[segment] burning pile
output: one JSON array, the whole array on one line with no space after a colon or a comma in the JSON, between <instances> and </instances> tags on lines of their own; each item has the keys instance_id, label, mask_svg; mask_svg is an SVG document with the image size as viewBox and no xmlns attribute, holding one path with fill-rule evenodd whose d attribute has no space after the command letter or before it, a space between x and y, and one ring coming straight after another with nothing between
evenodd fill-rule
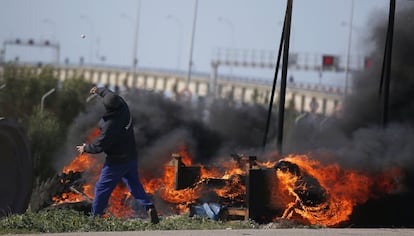
<instances>
[{"instance_id":1,"label":"burning pile","mask_svg":"<svg viewBox=\"0 0 414 236\"><path fill-rule=\"evenodd\" d=\"M207 202L215 202L228 207L234 207L248 209L249 218L259 221L269 221L281 218L294 219L303 223L336 226L349 220L355 206L362 204L371 198L394 191L397 187L396 178L402 175L396 170L374 176L342 168L335 164L325 165L304 155L291 155L276 162L260 162L255 157L239 155L220 161L217 166L212 165L206 166L193 164L191 158L182 146L177 154L173 155L172 160L164 165L164 170L160 176L155 177L140 176L146 191L153 196L154 201L162 215L180 214L188 211L191 205ZM52 200L58 205L69 202L89 201L93 199L94 184L97 180L101 166L100 160L87 154L79 155L70 165L64 168L60 184L70 186ZM134 217L136 213L131 205L133 202L126 186L120 183L113 192L109 203L108 212L116 217ZM268 173L266 178L272 181L261 181L263 174ZM91 135L90 139L96 136L99 132L94 131Z\"/></svg>"},{"instance_id":2,"label":"burning pile","mask_svg":"<svg viewBox=\"0 0 414 236\"><path fill-rule=\"evenodd\" d=\"M352 213L355 206L365 203L368 199L378 197L382 194L391 193L397 189L397 181L401 174L397 169L377 176L373 176L355 171L341 168L337 164L327 165L323 165L318 161L309 159L307 156L300 155L298 156L289 156L281 161L276 166L276 173L280 183L280 192L291 197L286 199L285 203L286 207L282 217L285 218L294 218L298 220L304 220L309 223L330 226L334 226L347 221Z\"/></svg>"}]
</instances>

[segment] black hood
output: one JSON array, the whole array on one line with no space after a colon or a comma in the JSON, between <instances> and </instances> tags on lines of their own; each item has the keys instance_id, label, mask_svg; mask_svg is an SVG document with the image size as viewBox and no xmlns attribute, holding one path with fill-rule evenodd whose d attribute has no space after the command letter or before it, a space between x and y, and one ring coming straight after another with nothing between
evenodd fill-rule
<instances>
[{"instance_id":1,"label":"black hood","mask_svg":"<svg viewBox=\"0 0 414 236\"><path fill-rule=\"evenodd\" d=\"M118 110L122 107L122 102L119 96L113 93L107 93L103 98L103 103L107 112L112 112Z\"/></svg>"}]
</instances>

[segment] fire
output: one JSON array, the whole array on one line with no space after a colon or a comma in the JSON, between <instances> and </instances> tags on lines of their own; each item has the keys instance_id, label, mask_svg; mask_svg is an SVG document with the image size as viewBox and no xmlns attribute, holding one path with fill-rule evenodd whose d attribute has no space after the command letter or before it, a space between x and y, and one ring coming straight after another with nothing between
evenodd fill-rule
<instances>
[{"instance_id":1,"label":"fire","mask_svg":"<svg viewBox=\"0 0 414 236\"><path fill-rule=\"evenodd\" d=\"M94 182L96 182L99 175L99 172L101 165L98 161L98 159L92 157L86 153L77 156L68 166L63 167L62 173L69 175L87 170L93 173L89 174L89 175L94 177ZM89 183L85 183L82 187L82 189L77 189L83 192L87 196L83 196L77 193L71 192L62 193L61 196L54 196L52 200L56 203L78 202L86 199L85 197L92 199L94 195L94 187ZM86 139L87 143L91 142L98 137L100 133L100 129L94 128ZM89 168L92 166L96 166L99 168Z\"/></svg>"},{"instance_id":2,"label":"fire","mask_svg":"<svg viewBox=\"0 0 414 236\"><path fill-rule=\"evenodd\" d=\"M85 153L80 155L75 159L67 166L63 168L63 173L68 173L71 171L75 171L73 172L79 171L83 171L88 169L92 166L95 166L97 163L97 159L91 158L91 156Z\"/></svg>"},{"instance_id":3,"label":"fire","mask_svg":"<svg viewBox=\"0 0 414 236\"><path fill-rule=\"evenodd\" d=\"M121 217L125 218L129 217L133 217L135 214L134 210L131 207L127 200L128 200L131 195L128 190L126 186L123 184L118 184L115 188L109 200L108 209L108 210L113 216L117 217Z\"/></svg>"},{"instance_id":4,"label":"fire","mask_svg":"<svg viewBox=\"0 0 414 236\"><path fill-rule=\"evenodd\" d=\"M272 200L281 214L270 216L274 219L281 218L295 219L305 223L329 226L336 226L343 222L347 222L355 206L362 204L371 198L395 191L397 187L398 176L402 175L399 169L391 169L385 173L373 175L343 168L336 164L325 165L304 155L290 155L278 161L260 162L256 158L239 155L232 155L233 159L222 159L218 163L207 166L195 164L185 145L181 145L173 159L175 164L165 163L161 176L153 177L141 176L141 181L146 192L156 198L156 203L163 203L163 209L157 210L163 215L188 212L190 204L196 204L208 193L214 193L216 197L226 203L241 206L248 207L246 196L248 191L245 180L249 176L250 170L265 170L273 176L277 184L273 186L268 186ZM82 200L94 198L94 185L98 179L100 170L102 166L102 159L86 154L80 155L67 166L62 169L65 174L81 173L85 181L77 191L66 192L52 199L55 203L84 201ZM131 206L133 198L124 184L120 183L114 190L109 201L108 212L115 217L134 217L135 213ZM177 187L177 173L180 168L190 172L194 178L194 182L187 183L187 176L183 177L187 185L183 187ZM94 129L88 138L88 143L99 135L99 129ZM196 175L190 171L195 171Z\"/></svg>"},{"instance_id":5,"label":"fire","mask_svg":"<svg viewBox=\"0 0 414 236\"><path fill-rule=\"evenodd\" d=\"M185 146L184 144L180 146L179 154L181 158L181 160L185 166L191 166L192 164L192 159L186 149L186 144Z\"/></svg>"},{"instance_id":6,"label":"fire","mask_svg":"<svg viewBox=\"0 0 414 236\"><path fill-rule=\"evenodd\" d=\"M218 196L225 198L234 199L238 198L241 196L245 195L246 191L246 187L242 182L242 180L238 177L236 176L229 181L231 182L227 182L225 187L215 189L215 193L216 192Z\"/></svg>"},{"instance_id":7,"label":"fire","mask_svg":"<svg viewBox=\"0 0 414 236\"><path fill-rule=\"evenodd\" d=\"M84 199L90 200L94 198L94 187L99 177L100 171L102 167L102 160L86 153L83 153L75 158L69 165L64 167L62 171L64 174L68 174L78 172L82 172L83 178L87 178L89 182L82 185L82 189L75 189L86 195L84 197L82 194L71 192L62 193L62 195L57 197L53 197L54 204L62 203L83 201ZM109 201L108 210L110 214L116 217L129 217L134 215L132 209L126 203L130 194L125 185L118 184L114 190ZM87 138L87 143L91 142L99 136L100 130L95 127Z\"/></svg>"},{"instance_id":8,"label":"fire","mask_svg":"<svg viewBox=\"0 0 414 236\"><path fill-rule=\"evenodd\" d=\"M156 190L162 199L167 202L175 204L175 209L171 209L175 212L179 213L186 212L188 204L193 203L196 198L198 197L193 189L188 188L181 190L175 190L174 185L174 180L175 170L173 166L166 165L164 168L164 174L159 178L149 180L143 179L142 183L147 193L154 194Z\"/></svg>"},{"instance_id":9,"label":"fire","mask_svg":"<svg viewBox=\"0 0 414 236\"><path fill-rule=\"evenodd\" d=\"M201 178L219 178L224 175L222 174L224 173L220 172L218 168L210 168L202 167L201 170Z\"/></svg>"},{"instance_id":10,"label":"fire","mask_svg":"<svg viewBox=\"0 0 414 236\"><path fill-rule=\"evenodd\" d=\"M71 193L63 193L58 197L53 197L53 201L57 203L75 202L78 202L84 200L83 197L78 194L69 192Z\"/></svg>"},{"instance_id":11,"label":"fire","mask_svg":"<svg viewBox=\"0 0 414 236\"><path fill-rule=\"evenodd\" d=\"M326 192L317 197L323 198L320 202L304 202L303 196L299 195L305 191L311 192L313 189L306 189L313 186L306 185L304 181L300 181L301 177L290 171L277 170L276 173L281 185L292 198L286 202L286 209L282 217L287 218L295 218L295 214L312 224L317 224L327 226L333 226L348 220L354 208L357 204L362 204L379 193L373 193L373 189L381 189L382 193L387 193L395 190L396 185L392 174L381 175L376 177L355 171L341 168L337 164L323 165L318 161L309 159L307 156L301 155L295 156L291 155L283 160L297 165L304 172L316 180ZM383 182L377 182L380 178Z\"/></svg>"}]
</instances>

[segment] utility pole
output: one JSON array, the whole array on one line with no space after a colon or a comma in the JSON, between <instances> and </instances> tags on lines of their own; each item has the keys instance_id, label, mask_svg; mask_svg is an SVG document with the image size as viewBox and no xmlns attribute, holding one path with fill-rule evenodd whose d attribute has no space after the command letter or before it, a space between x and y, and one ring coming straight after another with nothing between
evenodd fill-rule
<instances>
[{"instance_id":1,"label":"utility pole","mask_svg":"<svg viewBox=\"0 0 414 236\"><path fill-rule=\"evenodd\" d=\"M277 148L282 155L283 151L282 148L283 146L284 120L285 102L286 90L287 74L289 55L290 34L293 0L288 0L286 10L284 24L282 32L281 40L279 48L273 85L271 97L269 105L269 109L267 119L267 121L263 143L263 149L265 148L270 120L276 83L280 60L281 56L282 48L283 47L282 77L279 98L278 126L277 143Z\"/></svg>"},{"instance_id":2,"label":"utility pole","mask_svg":"<svg viewBox=\"0 0 414 236\"><path fill-rule=\"evenodd\" d=\"M193 64L193 58L192 60L193 54L193 50L195 34L196 27L197 13L198 4L198 0L196 0L195 3L194 10L194 14L192 30L191 42L190 47L189 64L187 77L186 84L186 88L188 91L189 85L189 83L191 79L192 68Z\"/></svg>"},{"instance_id":3,"label":"utility pole","mask_svg":"<svg viewBox=\"0 0 414 236\"><path fill-rule=\"evenodd\" d=\"M141 0L138 1L136 20L135 25L135 29L133 41L133 46L132 65L131 70L133 74L134 75L136 71L138 64L137 52L138 48L139 28L140 22L140 14L141 4Z\"/></svg>"},{"instance_id":4,"label":"utility pole","mask_svg":"<svg viewBox=\"0 0 414 236\"><path fill-rule=\"evenodd\" d=\"M385 127L388 122L388 115L389 97L391 69L392 50L393 38L394 24L395 12L395 8L396 0L390 0L389 14L389 18L387 31L386 42L384 53L382 69L381 76L380 87L379 91L380 99L382 98L383 103L382 112L382 126Z\"/></svg>"},{"instance_id":5,"label":"utility pole","mask_svg":"<svg viewBox=\"0 0 414 236\"><path fill-rule=\"evenodd\" d=\"M348 92L349 80L349 76L350 58L350 54L352 37L353 19L353 10L354 0L351 0L350 14L350 18L348 23L349 25L348 43L347 48L346 60L345 77L345 83L344 96L347 96Z\"/></svg>"},{"instance_id":6,"label":"utility pole","mask_svg":"<svg viewBox=\"0 0 414 236\"><path fill-rule=\"evenodd\" d=\"M284 43L282 71L281 86L279 98L279 103L278 124L277 147L281 155L283 152L282 147L283 149L283 143L284 123L285 101L286 90L287 74L289 54L290 35L291 27L291 22L292 10L293 0L288 0L286 14L286 19L284 29L285 27Z\"/></svg>"}]
</instances>

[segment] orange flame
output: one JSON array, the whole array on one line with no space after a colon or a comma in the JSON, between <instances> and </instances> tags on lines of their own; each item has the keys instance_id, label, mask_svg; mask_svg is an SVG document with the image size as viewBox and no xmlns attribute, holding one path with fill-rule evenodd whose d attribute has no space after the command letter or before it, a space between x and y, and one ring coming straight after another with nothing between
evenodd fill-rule
<instances>
[{"instance_id":1,"label":"orange flame","mask_svg":"<svg viewBox=\"0 0 414 236\"><path fill-rule=\"evenodd\" d=\"M287 191L290 196L293 196L294 201L287 202L286 209L282 217L289 218L296 218L292 216L295 212L310 223L328 226L333 226L348 220L353 210L353 206L366 202L369 198L374 197L372 189L375 185L376 179L368 175L351 170L340 168L337 164L327 165L323 165L319 162L315 160L310 160L307 156L301 155L295 156L291 155L284 159L285 160L298 165L303 170L318 180L320 184L327 192L327 200L316 206L308 206L304 205L295 190L304 186L295 186L298 177L290 173L284 173L278 170L276 173L281 184ZM389 192L395 190L396 186L391 175L381 175L382 182L381 186L385 186L388 188L383 188L383 193Z\"/></svg>"},{"instance_id":2,"label":"orange flame","mask_svg":"<svg viewBox=\"0 0 414 236\"><path fill-rule=\"evenodd\" d=\"M275 188L272 194L273 199L284 211L282 218L289 218L299 220L307 223L328 226L333 226L348 220L355 206L365 202L370 198L394 191L397 189L396 177L401 176L399 169L392 169L386 172L374 176L342 168L336 164L325 165L304 155L290 155L282 160L296 164L301 170L314 178L326 192L324 194L325 199L318 204L305 204L298 191L307 191L307 184L301 184L300 177L291 173L278 170L274 171L278 181L278 186L269 186ZM277 162L255 162L253 167L250 159L243 159L239 161L222 161L216 166L207 167L200 165L200 180L191 187L179 190L175 190L175 178L177 166L165 165L162 174L157 177L146 178L146 176L141 176L141 181L146 192L156 196L166 203L168 212L181 213L187 212L189 204L195 203L204 194L205 180L220 179L225 185L218 187L209 187L208 191L214 191L219 197L244 203L246 194L246 186L241 177L248 175L247 170L251 168L273 168ZM82 172L83 177L87 176L88 181L81 191L92 200L94 196L94 185L98 179L102 163L99 159L87 154L80 155L67 166L63 168L63 172L77 171ZM107 211L114 216L124 218L134 216L134 212L128 204L128 199L132 198L125 185L119 183L112 193ZM75 202L84 200L83 196L70 192L53 199L56 203L65 202ZM186 166L194 166L192 159L186 150L186 146L182 145L178 149L182 164ZM99 129L94 129L87 139L89 143L99 135Z\"/></svg>"},{"instance_id":3,"label":"orange flame","mask_svg":"<svg viewBox=\"0 0 414 236\"><path fill-rule=\"evenodd\" d=\"M181 160L184 165L187 166L191 166L192 164L192 159L186 149L186 145L182 145L180 146L179 155L181 156Z\"/></svg>"},{"instance_id":4,"label":"orange flame","mask_svg":"<svg viewBox=\"0 0 414 236\"><path fill-rule=\"evenodd\" d=\"M83 153L75 158L69 165L64 167L62 172L66 174L73 172L83 172L88 178L89 183L84 184L80 190L90 199L94 199L94 187L99 177L100 171L102 167L102 161L98 159L87 153ZM109 213L116 217L128 217L133 216L134 212L130 207L126 205L126 200L130 195L128 189L123 185L119 184L114 190L109 201L108 208ZM85 200L85 197L77 193L70 192L68 193L64 193L58 197L53 197L53 201L56 203L77 202ZM90 143L100 135L100 130L95 127L87 138L87 143Z\"/></svg>"}]
</instances>

